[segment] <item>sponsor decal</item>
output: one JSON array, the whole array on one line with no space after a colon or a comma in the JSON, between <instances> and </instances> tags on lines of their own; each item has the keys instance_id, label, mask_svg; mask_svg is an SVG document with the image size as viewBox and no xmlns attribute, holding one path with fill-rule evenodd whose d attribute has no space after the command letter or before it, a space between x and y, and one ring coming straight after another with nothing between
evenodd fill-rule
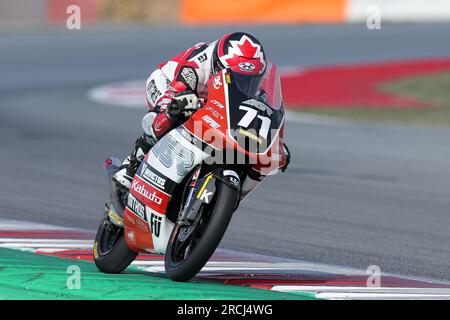
<instances>
[{"instance_id":1,"label":"sponsor decal","mask_svg":"<svg viewBox=\"0 0 450 320\"><path fill-rule=\"evenodd\" d=\"M199 64L200 63L202 63L206 61L207 60L207 56L206 52L204 53L198 57Z\"/></svg>"},{"instance_id":2,"label":"sponsor decal","mask_svg":"<svg viewBox=\"0 0 450 320\"><path fill-rule=\"evenodd\" d=\"M165 190L167 179L163 178L150 169L147 164L144 164L141 176L151 183L163 190Z\"/></svg>"},{"instance_id":3,"label":"sponsor decal","mask_svg":"<svg viewBox=\"0 0 450 320\"><path fill-rule=\"evenodd\" d=\"M248 131L241 128L239 129L239 133L243 135L248 137L253 140L256 141L261 144L262 143L262 139L260 138L254 134Z\"/></svg>"},{"instance_id":4,"label":"sponsor decal","mask_svg":"<svg viewBox=\"0 0 450 320\"><path fill-rule=\"evenodd\" d=\"M128 215L128 211L131 211L127 208L125 208L125 215L124 215L127 221L128 221L132 224L134 224L132 225L136 224L136 219L134 218L134 214L133 216L129 214Z\"/></svg>"},{"instance_id":5,"label":"sponsor decal","mask_svg":"<svg viewBox=\"0 0 450 320\"><path fill-rule=\"evenodd\" d=\"M234 185L235 186L239 186L240 184L239 180L234 177L230 177L229 180L230 178L230 183Z\"/></svg>"},{"instance_id":6,"label":"sponsor decal","mask_svg":"<svg viewBox=\"0 0 450 320\"><path fill-rule=\"evenodd\" d=\"M93 250L94 258L97 259L99 258L98 251L98 242L95 242L94 245Z\"/></svg>"},{"instance_id":7,"label":"sponsor decal","mask_svg":"<svg viewBox=\"0 0 450 320\"><path fill-rule=\"evenodd\" d=\"M211 174L207 176L204 183L199 192L197 195L197 199L198 199L203 202L209 204L211 200L214 193L215 192L208 191L206 188L209 182L213 177L213 175Z\"/></svg>"},{"instance_id":8,"label":"sponsor decal","mask_svg":"<svg viewBox=\"0 0 450 320\"><path fill-rule=\"evenodd\" d=\"M139 217L144 220L146 220L145 211L145 205L137 199L130 193L128 195L127 205L129 209Z\"/></svg>"},{"instance_id":9,"label":"sponsor decal","mask_svg":"<svg viewBox=\"0 0 450 320\"><path fill-rule=\"evenodd\" d=\"M212 145L211 145L197 137L193 134L183 127L181 127L176 129L183 137L195 147L200 150L208 154L212 154L213 150L218 149ZM169 189L168 193L170 193L174 190L170 187L170 183L168 188L167 186L166 189ZM171 182L170 178L169 181Z\"/></svg>"},{"instance_id":10,"label":"sponsor decal","mask_svg":"<svg viewBox=\"0 0 450 320\"><path fill-rule=\"evenodd\" d=\"M167 207L169 203L171 196L160 190L145 180L140 176L136 175L131 186L130 191L134 197L138 199L143 205L151 208L159 213L164 214ZM147 212L144 220L148 219L149 216Z\"/></svg>"},{"instance_id":11,"label":"sponsor decal","mask_svg":"<svg viewBox=\"0 0 450 320\"><path fill-rule=\"evenodd\" d=\"M195 71L192 67L183 67L181 71L181 76L184 81L191 89L195 91L197 86L198 79L197 75Z\"/></svg>"},{"instance_id":12,"label":"sponsor decal","mask_svg":"<svg viewBox=\"0 0 450 320\"><path fill-rule=\"evenodd\" d=\"M223 104L218 101L214 99L209 102L212 104L213 104L221 109L224 109L225 108Z\"/></svg>"},{"instance_id":13,"label":"sponsor decal","mask_svg":"<svg viewBox=\"0 0 450 320\"><path fill-rule=\"evenodd\" d=\"M251 106L256 108L262 111L265 111L270 117L273 113L273 110L265 104L255 99L249 99L241 103L244 105Z\"/></svg>"},{"instance_id":14,"label":"sponsor decal","mask_svg":"<svg viewBox=\"0 0 450 320\"><path fill-rule=\"evenodd\" d=\"M239 66L238 64L240 70L246 72L251 72L255 69L255 65L249 62L241 62L240 64L239 62Z\"/></svg>"},{"instance_id":15,"label":"sponsor decal","mask_svg":"<svg viewBox=\"0 0 450 320\"><path fill-rule=\"evenodd\" d=\"M164 201L161 197L158 197L155 190L152 192L146 188L146 187L145 183L139 183L144 181L138 179L134 179L132 185L132 190L133 190L144 197L150 201L155 203L159 205Z\"/></svg>"},{"instance_id":16,"label":"sponsor decal","mask_svg":"<svg viewBox=\"0 0 450 320\"><path fill-rule=\"evenodd\" d=\"M187 140L188 140L191 144L196 145L199 143L199 139L192 134L187 131L187 130L183 128L180 128L176 130Z\"/></svg>"},{"instance_id":17,"label":"sponsor decal","mask_svg":"<svg viewBox=\"0 0 450 320\"><path fill-rule=\"evenodd\" d=\"M209 204L211 200L210 196L211 197L212 197L214 193L212 192L210 192L206 189L204 189L204 190L198 198L203 202L207 204Z\"/></svg>"},{"instance_id":18,"label":"sponsor decal","mask_svg":"<svg viewBox=\"0 0 450 320\"><path fill-rule=\"evenodd\" d=\"M122 218L112 210L109 210L108 215L110 219L114 224L118 226L122 226Z\"/></svg>"},{"instance_id":19,"label":"sponsor decal","mask_svg":"<svg viewBox=\"0 0 450 320\"><path fill-rule=\"evenodd\" d=\"M215 77L213 81L213 85L216 90L220 88L222 85L221 75L219 73L219 75Z\"/></svg>"},{"instance_id":20,"label":"sponsor decal","mask_svg":"<svg viewBox=\"0 0 450 320\"><path fill-rule=\"evenodd\" d=\"M130 231L127 232L127 236L130 241L135 242L135 236L134 232L130 230Z\"/></svg>"},{"instance_id":21,"label":"sponsor decal","mask_svg":"<svg viewBox=\"0 0 450 320\"><path fill-rule=\"evenodd\" d=\"M150 231L149 228L148 223L138 219L137 221L136 219L136 224L138 227L140 229L145 232L149 232Z\"/></svg>"},{"instance_id":22,"label":"sponsor decal","mask_svg":"<svg viewBox=\"0 0 450 320\"><path fill-rule=\"evenodd\" d=\"M231 176L236 178L239 179L239 176L235 171L231 170L224 170L223 173L224 176Z\"/></svg>"},{"instance_id":23,"label":"sponsor decal","mask_svg":"<svg viewBox=\"0 0 450 320\"><path fill-rule=\"evenodd\" d=\"M220 112L219 112L212 107L211 106L207 106L206 108L205 106L205 110L209 111L214 117L222 120L224 119L224 116L221 115Z\"/></svg>"},{"instance_id":24,"label":"sponsor decal","mask_svg":"<svg viewBox=\"0 0 450 320\"><path fill-rule=\"evenodd\" d=\"M202 118L203 121L209 125L214 129L217 129L221 127L218 123L209 116L208 115L204 115Z\"/></svg>"},{"instance_id":25,"label":"sponsor decal","mask_svg":"<svg viewBox=\"0 0 450 320\"><path fill-rule=\"evenodd\" d=\"M159 119L156 119L156 117L153 123L153 129L155 133L159 133L164 130L163 123L163 121Z\"/></svg>"},{"instance_id":26,"label":"sponsor decal","mask_svg":"<svg viewBox=\"0 0 450 320\"><path fill-rule=\"evenodd\" d=\"M153 213L151 214L150 225L150 229L153 235L154 233L155 237L159 237L160 235L161 225L162 217L159 216Z\"/></svg>"},{"instance_id":27,"label":"sponsor decal","mask_svg":"<svg viewBox=\"0 0 450 320\"><path fill-rule=\"evenodd\" d=\"M172 168L173 165L175 165L177 169L177 174L180 176L185 176L190 170L194 164L195 156L194 152L193 152L181 144L171 135L167 135L157 143L151 150L161 163L167 168Z\"/></svg>"},{"instance_id":28,"label":"sponsor decal","mask_svg":"<svg viewBox=\"0 0 450 320\"><path fill-rule=\"evenodd\" d=\"M147 89L148 95L151 99L153 103L156 103L158 97L161 96L161 92L158 89L154 80L151 80L148 84Z\"/></svg>"},{"instance_id":29,"label":"sponsor decal","mask_svg":"<svg viewBox=\"0 0 450 320\"><path fill-rule=\"evenodd\" d=\"M235 171L231 170L224 170L223 175L229 177L230 181L233 185L238 186L240 185L240 178L238 174Z\"/></svg>"}]
</instances>

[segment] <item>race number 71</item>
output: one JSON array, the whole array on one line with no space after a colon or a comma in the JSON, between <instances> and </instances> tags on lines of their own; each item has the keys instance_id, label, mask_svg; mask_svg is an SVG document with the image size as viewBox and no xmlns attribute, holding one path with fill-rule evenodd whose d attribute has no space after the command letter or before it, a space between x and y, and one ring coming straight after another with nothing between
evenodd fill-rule
<instances>
[{"instance_id":1,"label":"race number 71","mask_svg":"<svg viewBox=\"0 0 450 320\"><path fill-rule=\"evenodd\" d=\"M262 122L262 123L259 129L259 136L264 139L267 140L268 135L271 123L271 119L268 117L262 116L257 114L259 113L255 109L245 106L240 105L242 106L239 106L239 110L243 110L247 112L239 122L238 125L244 128L248 128L248 127L257 116Z\"/></svg>"}]
</instances>

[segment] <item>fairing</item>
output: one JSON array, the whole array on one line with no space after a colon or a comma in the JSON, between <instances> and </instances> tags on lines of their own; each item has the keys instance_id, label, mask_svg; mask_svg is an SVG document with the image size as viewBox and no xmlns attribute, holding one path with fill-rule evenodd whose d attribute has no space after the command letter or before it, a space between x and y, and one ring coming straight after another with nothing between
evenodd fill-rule
<instances>
[{"instance_id":1,"label":"fairing","mask_svg":"<svg viewBox=\"0 0 450 320\"><path fill-rule=\"evenodd\" d=\"M279 152L283 137L284 112L278 71L274 64L269 63L264 77L259 79L249 78L231 69L226 69L211 78L208 83L208 99L206 105L201 108L182 125L166 134L151 150L146 156L132 183L130 200L125 209L124 223L126 240L129 246L136 250L164 254L174 224L168 217L174 186L183 183L185 177L197 166L208 161L212 157L207 148L217 151L232 150L254 160L254 168L265 174L279 168L281 156Z\"/></svg>"}]
</instances>

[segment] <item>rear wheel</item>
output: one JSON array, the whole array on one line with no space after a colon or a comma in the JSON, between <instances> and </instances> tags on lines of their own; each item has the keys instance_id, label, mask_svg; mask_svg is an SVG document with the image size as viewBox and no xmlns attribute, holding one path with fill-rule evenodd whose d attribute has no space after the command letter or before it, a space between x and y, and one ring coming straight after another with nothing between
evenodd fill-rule
<instances>
[{"instance_id":1,"label":"rear wheel","mask_svg":"<svg viewBox=\"0 0 450 320\"><path fill-rule=\"evenodd\" d=\"M104 214L97 232L93 250L95 264L100 271L107 273L120 273L130 265L134 260L138 254L137 252L131 250L126 243L123 227L115 226L110 220L108 214Z\"/></svg>"},{"instance_id":2,"label":"rear wheel","mask_svg":"<svg viewBox=\"0 0 450 320\"><path fill-rule=\"evenodd\" d=\"M238 195L237 191L225 184L219 183L217 191L217 197L215 202L211 205L206 206L200 209L206 211L200 213L198 218L195 222L188 226L181 225L177 223L174 228L170 237L165 256L165 271L169 278L176 281L188 281L200 271L214 252L219 244L228 226L234 210Z\"/></svg>"}]
</instances>

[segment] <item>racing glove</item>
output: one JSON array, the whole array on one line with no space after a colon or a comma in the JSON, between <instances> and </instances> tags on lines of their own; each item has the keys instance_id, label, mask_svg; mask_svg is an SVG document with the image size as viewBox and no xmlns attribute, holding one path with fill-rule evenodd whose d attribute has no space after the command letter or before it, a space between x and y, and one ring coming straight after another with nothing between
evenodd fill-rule
<instances>
[{"instance_id":1,"label":"racing glove","mask_svg":"<svg viewBox=\"0 0 450 320\"><path fill-rule=\"evenodd\" d=\"M199 100L193 91L188 90L175 94L172 100L168 105L166 109L166 115L168 119L173 120L178 120L183 117L189 117L198 109L200 105Z\"/></svg>"}]
</instances>

